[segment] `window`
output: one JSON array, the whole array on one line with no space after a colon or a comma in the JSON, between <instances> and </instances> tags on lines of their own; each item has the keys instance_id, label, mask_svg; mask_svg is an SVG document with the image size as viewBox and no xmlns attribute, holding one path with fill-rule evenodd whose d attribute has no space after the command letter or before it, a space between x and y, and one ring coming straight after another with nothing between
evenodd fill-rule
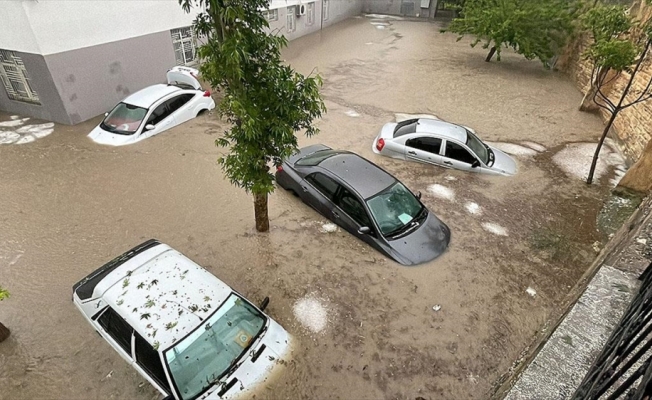
<instances>
[{"instance_id":1,"label":"window","mask_svg":"<svg viewBox=\"0 0 652 400\"><path fill-rule=\"evenodd\" d=\"M307 25L310 26L314 24L315 16L315 10L314 3L309 3L306 5L307 21Z\"/></svg>"},{"instance_id":2,"label":"window","mask_svg":"<svg viewBox=\"0 0 652 400\"><path fill-rule=\"evenodd\" d=\"M418 221L428 215L425 209L416 197L406 188L398 182L386 190L367 200L367 204L384 237L392 236L409 227L410 223L414 220Z\"/></svg>"},{"instance_id":3,"label":"window","mask_svg":"<svg viewBox=\"0 0 652 400\"><path fill-rule=\"evenodd\" d=\"M286 31L290 33L295 31L295 6L290 6L292 7L287 7Z\"/></svg>"},{"instance_id":4,"label":"window","mask_svg":"<svg viewBox=\"0 0 652 400\"><path fill-rule=\"evenodd\" d=\"M9 98L13 100L41 105L37 92L32 88L31 81L21 58L16 55L13 51L3 50L0 49L0 78Z\"/></svg>"},{"instance_id":5,"label":"window","mask_svg":"<svg viewBox=\"0 0 652 400\"><path fill-rule=\"evenodd\" d=\"M168 113L173 113L187 103L191 99L196 95L193 94L184 94L175 97L165 102L167 104L168 108Z\"/></svg>"},{"instance_id":6,"label":"window","mask_svg":"<svg viewBox=\"0 0 652 400\"><path fill-rule=\"evenodd\" d=\"M437 138L424 137L419 138L415 138L407 140L406 146L425 151L434 154L439 154L442 140Z\"/></svg>"},{"instance_id":7,"label":"window","mask_svg":"<svg viewBox=\"0 0 652 400\"><path fill-rule=\"evenodd\" d=\"M361 202L350 192L346 188L342 187L340 193L337 205L357 223L362 227L371 227L371 224L369 218L365 209Z\"/></svg>"},{"instance_id":8,"label":"window","mask_svg":"<svg viewBox=\"0 0 652 400\"><path fill-rule=\"evenodd\" d=\"M467 129L467 139L466 144L486 165L489 161L489 151L485 144L476 136L471 132Z\"/></svg>"},{"instance_id":9,"label":"window","mask_svg":"<svg viewBox=\"0 0 652 400\"><path fill-rule=\"evenodd\" d=\"M459 145L455 143L448 141L446 146L445 155L446 157L451 158L465 163L472 164L478 160L469 153L466 149Z\"/></svg>"},{"instance_id":10,"label":"window","mask_svg":"<svg viewBox=\"0 0 652 400\"><path fill-rule=\"evenodd\" d=\"M326 197L332 201L339 186L336 182L324 175L320 173L316 173L306 177L306 180Z\"/></svg>"},{"instance_id":11,"label":"window","mask_svg":"<svg viewBox=\"0 0 652 400\"><path fill-rule=\"evenodd\" d=\"M329 16L329 6L330 0L322 0L322 18L324 21L328 20Z\"/></svg>"},{"instance_id":12,"label":"window","mask_svg":"<svg viewBox=\"0 0 652 400\"><path fill-rule=\"evenodd\" d=\"M171 33L175 55L177 65L183 65L187 66L196 64L196 42L193 31L191 27L180 28L171 30Z\"/></svg>"},{"instance_id":13,"label":"window","mask_svg":"<svg viewBox=\"0 0 652 400\"><path fill-rule=\"evenodd\" d=\"M278 9L275 9L271 10L267 10L263 11L263 16L269 21L277 21L278 19Z\"/></svg>"},{"instance_id":14,"label":"window","mask_svg":"<svg viewBox=\"0 0 652 400\"><path fill-rule=\"evenodd\" d=\"M146 123L147 126L149 124L156 125L168 116L171 114L168 110L166 102L165 102L161 104L150 114L150 115Z\"/></svg>"},{"instance_id":15,"label":"window","mask_svg":"<svg viewBox=\"0 0 652 400\"><path fill-rule=\"evenodd\" d=\"M131 357L131 339L133 332L133 328L127 324L125 320L114 311L111 307L107 307L106 311L99 317L98 322L103 329L110 335L125 352Z\"/></svg>"},{"instance_id":16,"label":"window","mask_svg":"<svg viewBox=\"0 0 652 400\"><path fill-rule=\"evenodd\" d=\"M294 165L303 166L315 166L319 164L326 159L330 157L342 153L337 150L321 150L307 156L298 160Z\"/></svg>"},{"instance_id":17,"label":"window","mask_svg":"<svg viewBox=\"0 0 652 400\"><path fill-rule=\"evenodd\" d=\"M147 372L150 377L154 380L162 387L169 391L169 386L163 367L159 353L144 339L137 333L135 333L135 349L136 363Z\"/></svg>"},{"instance_id":18,"label":"window","mask_svg":"<svg viewBox=\"0 0 652 400\"><path fill-rule=\"evenodd\" d=\"M394 138L404 135L408 134L415 133L417 128L418 120L414 119L410 120L408 120L398 123L394 131Z\"/></svg>"}]
</instances>

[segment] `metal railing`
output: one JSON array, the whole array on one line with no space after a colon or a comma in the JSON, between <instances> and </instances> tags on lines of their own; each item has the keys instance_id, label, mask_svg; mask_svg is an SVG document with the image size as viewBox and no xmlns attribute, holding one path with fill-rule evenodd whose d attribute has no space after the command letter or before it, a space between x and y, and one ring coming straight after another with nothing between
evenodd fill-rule
<instances>
[{"instance_id":1,"label":"metal railing","mask_svg":"<svg viewBox=\"0 0 652 400\"><path fill-rule=\"evenodd\" d=\"M601 353L597 358L584 378L581 384L572 397L573 400L604 399L609 400L616 399L643 400L652 399L652 265L651 263L639 278L642 282L638 292L633 299L628 309L608 340Z\"/></svg>"}]
</instances>

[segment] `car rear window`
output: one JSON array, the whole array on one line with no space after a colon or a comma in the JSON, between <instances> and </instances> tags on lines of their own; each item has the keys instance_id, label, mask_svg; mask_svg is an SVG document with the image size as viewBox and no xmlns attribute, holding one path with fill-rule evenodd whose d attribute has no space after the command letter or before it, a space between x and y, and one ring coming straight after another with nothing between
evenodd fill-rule
<instances>
[{"instance_id":1,"label":"car rear window","mask_svg":"<svg viewBox=\"0 0 652 400\"><path fill-rule=\"evenodd\" d=\"M413 119L404 121L398 123L394 131L394 138L408 134L415 133L417 128L418 120L416 119Z\"/></svg>"},{"instance_id":2,"label":"car rear window","mask_svg":"<svg viewBox=\"0 0 652 400\"><path fill-rule=\"evenodd\" d=\"M315 166L319 164L324 160L340 153L340 151L334 150L322 150L309 155L298 160L294 165L305 166Z\"/></svg>"}]
</instances>

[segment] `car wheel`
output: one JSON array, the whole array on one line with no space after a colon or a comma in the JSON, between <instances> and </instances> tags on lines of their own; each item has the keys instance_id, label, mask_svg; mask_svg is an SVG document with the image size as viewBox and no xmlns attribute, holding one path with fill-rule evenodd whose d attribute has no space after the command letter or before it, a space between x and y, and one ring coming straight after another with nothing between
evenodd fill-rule
<instances>
[{"instance_id":1,"label":"car wheel","mask_svg":"<svg viewBox=\"0 0 652 400\"><path fill-rule=\"evenodd\" d=\"M200 117L199 116L204 114L207 110L208 109L204 109L200 110L197 114L196 117Z\"/></svg>"}]
</instances>

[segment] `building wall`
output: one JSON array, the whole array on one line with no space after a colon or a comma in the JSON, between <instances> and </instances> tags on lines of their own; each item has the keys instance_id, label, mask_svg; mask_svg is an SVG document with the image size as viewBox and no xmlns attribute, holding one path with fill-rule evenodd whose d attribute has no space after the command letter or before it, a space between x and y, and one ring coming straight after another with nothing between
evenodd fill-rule
<instances>
[{"instance_id":1,"label":"building wall","mask_svg":"<svg viewBox=\"0 0 652 400\"><path fill-rule=\"evenodd\" d=\"M421 8L422 2L421 0L365 0L363 9L365 13L376 14L381 14L398 15L412 17L417 17L430 18L434 17L438 1L436 0L430 0L427 8Z\"/></svg>"},{"instance_id":2,"label":"building wall","mask_svg":"<svg viewBox=\"0 0 652 400\"><path fill-rule=\"evenodd\" d=\"M0 48L49 55L110 42L114 42L190 25L196 14L195 9L188 15L182 10L177 0L159 0L153 1L131 0L127 1L97 0L75 1L62 0L28 1L11 0L0 2Z\"/></svg>"},{"instance_id":3,"label":"building wall","mask_svg":"<svg viewBox=\"0 0 652 400\"><path fill-rule=\"evenodd\" d=\"M175 64L172 40L169 30L123 40L97 45L50 55L45 58L57 90L65 107L67 123L75 124L108 111L126 96L152 84L165 83L167 70Z\"/></svg>"},{"instance_id":4,"label":"building wall","mask_svg":"<svg viewBox=\"0 0 652 400\"><path fill-rule=\"evenodd\" d=\"M29 1L0 1L0 49L11 50L22 56L29 76L42 104L38 105L9 100L4 89L0 87L0 110L66 124L75 124L109 111L114 105L128 95L154 83L165 82L165 72L176 63L170 29L191 25L196 13L185 14L176 0L141 1L137 0L122 1L104 0L71 1L65 0ZM299 6L299 0L273 0L269 8L278 9L278 20L270 22L271 30L277 29L290 40L309 34L347 18L360 14L365 0L329 0L329 18L322 22L323 0L313 0L315 11L313 24L308 24L308 15L296 16L294 32L286 32L287 6Z\"/></svg>"},{"instance_id":5,"label":"building wall","mask_svg":"<svg viewBox=\"0 0 652 400\"><path fill-rule=\"evenodd\" d=\"M40 119L68 124L70 123L63 102L55 85L47 64L43 56L38 54L16 51L15 54L21 58L30 76L31 85L38 95L41 105L32 104L13 100L8 97L4 88L0 83L0 109L9 113L24 115Z\"/></svg>"}]
</instances>

